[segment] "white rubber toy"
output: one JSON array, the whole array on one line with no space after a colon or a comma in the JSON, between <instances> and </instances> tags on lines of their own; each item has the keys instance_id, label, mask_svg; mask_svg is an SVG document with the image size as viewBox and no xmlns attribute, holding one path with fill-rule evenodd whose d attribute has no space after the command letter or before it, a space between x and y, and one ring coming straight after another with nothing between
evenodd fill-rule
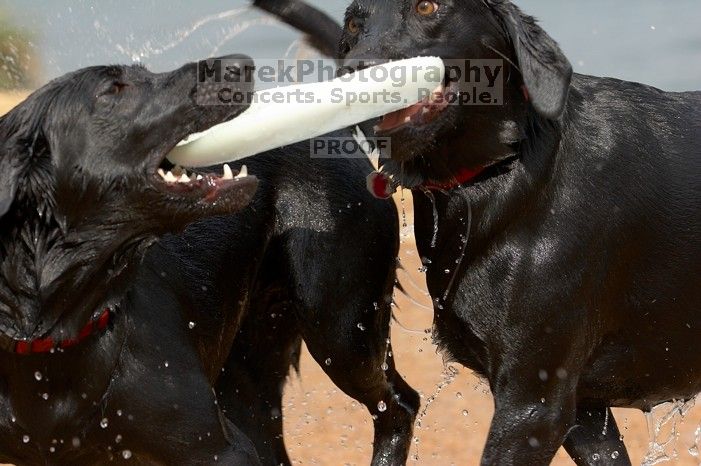
<instances>
[{"instance_id":1,"label":"white rubber toy","mask_svg":"<svg viewBox=\"0 0 701 466\"><path fill-rule=\"evenodd\" d=\"M295 85L259 91L251 106L237 118L213 127L201 133L193 134L173 149L167 158L174 164L186 167L200 167L234 161L269 150L313 138L414 105L426 97L444 81L444 66L442 60L436 57L420 57L392 62L365 69L344 77L325 82ZM283 103L271 103L272 93L284 93ZM308 93L314 96L314 103L301 102L299 96ZM394 79L400 67L404 68L402 83ZM388 76L386 80L375 79L379 76ZM371 99L359 99L370 95Z\"/></svg>"}]
</instances>

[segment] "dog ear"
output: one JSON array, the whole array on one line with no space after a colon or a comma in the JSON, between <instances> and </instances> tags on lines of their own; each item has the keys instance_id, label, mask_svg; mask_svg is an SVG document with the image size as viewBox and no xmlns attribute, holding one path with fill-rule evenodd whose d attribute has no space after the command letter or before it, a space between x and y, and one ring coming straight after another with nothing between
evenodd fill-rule
<instances>
[{"instance_id":1,"label":"dog ear","mask_svg":"<svg viewBox=\"0 0 701 466\"><path fill-rule=\"evenodd\" d=\"M540 27L532 16L525 15L517 6L506 0L488 0L487 4L495 12L505 28L514 49L517 60L527 93L527 97L538 114L549 119L556 119L562 114L567 100L572 74L572 68L570 63L554 40Z\"/></svg>"},{"instance_id":2,"label":"dog ear","mask_svg":"<svg viewBox=\"0 0 701 466\"><path fill-rule=\"evenodd\" d=\"M10 142L5 139L6 133L4 129L7 118L0 118L0 137L4 138L0 140L0 169L0 219L9 211L11 206L14 201L19 181L18 182L20 168L19 164L15 158L15 152L8 147Z\"/></svg>"},{"instance_id":3,"label":"dog ear","mask_svg":"<svg viewBox=\"0 0 701 466\"><path fill-rule=\"evenodd\" d=\"M38 91L29 97L8 113L0 118L0 219L8 212L17 198L22 179L29 165L35 161L36 157L47 150L48 144L44 135L43 125L48 109L48 100L44 93Z\"/></svg>"}]
</instances>

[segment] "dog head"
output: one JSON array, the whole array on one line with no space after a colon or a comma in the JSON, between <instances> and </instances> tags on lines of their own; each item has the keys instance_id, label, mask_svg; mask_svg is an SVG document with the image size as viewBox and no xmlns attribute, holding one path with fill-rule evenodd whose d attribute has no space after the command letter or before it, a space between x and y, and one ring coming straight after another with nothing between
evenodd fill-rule
<instances>
[{"instance_id":1,"label":"dog head","mask_svg":"<svg viewBox=\"0 0 701 466\"><path fill-rule=\"evenodd\" d=\"M534 115L545 120L557 120L563 111L567 100L572 71L569 63L553 39L539 27L533 18L524 14L513 4L505 0L365 0L354 2L347 11L345 28L341 42L341 54L346 60L347 66L353 67L365 60L369 61L406 58L416 56L438 56L457 67L468 60L479 67L483 60L502 62L500 68L492 67L491 71L503 87L503 97L490 105L472 101L470 105L460 104L441 106L437 112L435 104L425 114L409 115L408 110L386 117L376 128L383 134L392 136L392 161L404 164L404 174L417 170L423 179L446 180L460 168L474 168L488 166L515 155L519 145L528 135L530 117ZM442 92L466 96L473 92L473 83L463 79L451 83L449 75ZM472 76L469 69L462 68L463 77Z\"/></svg>"},{"instance_id":2,"label":"dog head","mask_svg":"<svg viewBox=\"0 0 701 466\"><path fill-rule=\"evenodd\" d=\"M168 153L182 138L238 116L248 105L217 105L206 100L217 93L198 82L198 65L193 63L172 72L155 74L140 66L102 66L83 69L52 81L0 119L0 319L23 337L43 335L52 330L62 315L76 310L75 323L65 323L67 334L86 322L85 315L101 304L105 289L115 289L147 245L163 234L180 231L201 218L237 212L249 204L258 185L254 177L219 176L205 172L166 179L158 173ZM230 85L233 91L246 95L253 90L252 61L244 56L227 57L229 71L238 70L242 78Z\"/></svg>"},{"instance_id":3,"label":"dog head","mask_svg":"<svg viewBox=\"0 0 701 466\"><path fill-rule=\"evenodd\" d=\"M49 83L0 120L0 216L7 215L14 203L17 208L50 209L66 228L76 227L87 217L97 218L114 217L116 221L135 220L156 232L174 231L199 218L238 211L249 202L256 186L254 177L232 181L210 176L181 183L167 183L157 172L167 153L184 137L235 117L246 109L246 105L203 105L202 94L209 90L197 85L197 65L190 64L172 72L155 75L139 65L91 67L69 74ZM247 93L252 91L253 83L249 76L240 83L235 91ZM240 69L252 70L250 59L239 57Z\"/></svg>"}]
</instances>

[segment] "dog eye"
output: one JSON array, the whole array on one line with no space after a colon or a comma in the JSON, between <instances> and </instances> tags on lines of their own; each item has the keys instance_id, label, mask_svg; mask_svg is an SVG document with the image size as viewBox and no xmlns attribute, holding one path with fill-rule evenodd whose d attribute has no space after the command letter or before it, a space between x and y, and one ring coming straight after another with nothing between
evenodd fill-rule
<instances>
[{"instance_id":1,"label":"dog eye","mask_svg":"<svg viewBox=\"0 0 701 466\"><path fill-rule=\"evenodd\" d=\"M360 28L358 24L355 20L356 19L350 19L347 24L347 28L349 32L353 34L357 34L359 32Z\"/></svg>"},{"instance_id":2,"label":"dog eye","mask_svg":"<svg viewBox=\"0 0 701 466\"><path fill-rule=\"evenodd\" d=\"M439 6L437 3L430 1L421 1L416 5L416 10L420 15L425 16L429 16L433 14L438 10Z\"/></svg>"}]
</instances>

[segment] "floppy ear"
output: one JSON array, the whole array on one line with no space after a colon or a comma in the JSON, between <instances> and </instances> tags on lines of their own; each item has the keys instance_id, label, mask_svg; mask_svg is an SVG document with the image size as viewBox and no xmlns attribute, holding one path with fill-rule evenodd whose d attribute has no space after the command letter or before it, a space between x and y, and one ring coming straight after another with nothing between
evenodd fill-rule
<instances>
[{"instance_id":1,"label":"floppy ear","mask_svg":"<svg viewBox=\"0 0 701 466\"><path fill-rule=\"evenodd\" d=\"M7 214L18 195L18 189L28 166L40 155L46 151L47 144L42 127L48 108L49 99L45 98L47 93L41 91L37 91L4 116L0 117L0 218ZM43 193L45 186L39 186L38 191Z\"/></svg>"},{"instance_id":2,"label":"floppy ear","mask_svg":"<svg viewBox=\"0 0 701 466\"><path fill-rule=\"evenodd\" d=\"M2 218L9 210L14 201L17 189L20 168L18 161L14 160L14 151L10 151L8 147L10 141L4 140L0 140L0 218ZM2 128L7 118L0 118L0 137L5 137L6 131Z\"/></svg>"},{"instance_id":3,"label":"floppy ear","mask_svg":"<svg viewBox=\"0 0 701 466\"><path fill-rule=\"evenodd\" d=\"M567 100L572 73L572 68L570 63L554 40L540 27L532 16L525 15L520 9L509 1L503 0L488 0L488 4L501 20L512 43L523 80L527 90L528 97L537 113L546 118L555 119L562 114Z\"/></svg>"}]
</instances>

